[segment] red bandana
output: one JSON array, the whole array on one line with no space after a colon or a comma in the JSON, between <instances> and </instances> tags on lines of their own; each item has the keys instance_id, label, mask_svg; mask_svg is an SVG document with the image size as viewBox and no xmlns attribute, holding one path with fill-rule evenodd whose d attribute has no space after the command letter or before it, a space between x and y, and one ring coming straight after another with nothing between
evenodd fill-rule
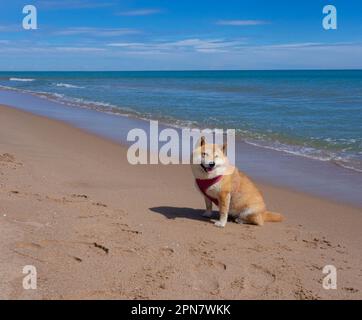
<instances>
[{"instance_id":1,"label":"red bandana","mask_svg":"<svg viewBox=\"0 0 362 320\"><path fill-rule=\"evenodd\" d=\"M209 179L196 179L196 182L201 192L210 200L216 205L218 206L218 199L211 197L206 193L207 189L208 189L213 185L220 181L221 180L223 176L222 175Z\"/></svg>"}]
</instances>

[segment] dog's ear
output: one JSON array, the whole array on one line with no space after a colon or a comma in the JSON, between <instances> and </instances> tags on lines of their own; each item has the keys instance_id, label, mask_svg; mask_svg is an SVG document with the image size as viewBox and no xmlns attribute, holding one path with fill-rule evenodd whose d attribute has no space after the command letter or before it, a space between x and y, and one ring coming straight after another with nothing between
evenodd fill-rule
<instances>
[{"instance_id":1,"label":"dog's ear","mask_svg":"<svg viewBox=\"0 0 362 320\"><path fill-rule=\"evenodd\" d=\"M205 146L206 142L206 140L204 136L202 136L200 140L200 143L201 147Z\"/></svg>"},{"instance_id":2,"label":"dog's ear","mask_svg":"<svg viewBox=\"0 0 362 320\"><path fill-rule=\"evenodd\" d=\"M226 154L227 156L227 143L224 143L222 149L222 150L225 156Z\"/></svg>"}]
</instances>

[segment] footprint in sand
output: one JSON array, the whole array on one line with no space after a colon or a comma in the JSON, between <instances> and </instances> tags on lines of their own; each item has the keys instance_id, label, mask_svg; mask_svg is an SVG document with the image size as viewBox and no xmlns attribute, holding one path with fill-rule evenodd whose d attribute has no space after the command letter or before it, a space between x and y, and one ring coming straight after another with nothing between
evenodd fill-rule
<instances>
[{"instance_id":1,"label":"footprint in sand","mask_svg":"<svg viewBox=\"0 0 362 320\"><path fill-rule=\"evenodd\" d=\"M175 250L174 249L167 246L166 247L160 248L160 252L164 255L170 257L168 256L172 256L175 252Z\"/></svg>"},{"instance_id":2,"label":"footprint in sand","mask_svg":"<svg viewBox=\"0 0 362 320\"><path fill-rule=\"evenodd\" d=\"M195 257L199 259L199 261L196 265L198 268L203 269L206 267L213 268L211 269L223 271L227 269L227 265L222 262L215 259L215 255L214 254L215 250L213 249L209 249L209 246L213 246L215 242L209 241L202 241L199 245L195 246L191 246L189 250L191 254Z\"/></svg>"},{"instance_id":3,"label":"footprint in sand","mask_svg":"<svg viewBox=\"0 0 362 320\"><path fill-rule=\"evenodd\" d=\"M240 291L245 289L245 278L243 277L239 277L241 278L238 278L232 281L230 286L231 288L231 289L235 290Z\"/></svg>"},{"instance_id":4,"label":"footprint in sand","mask_svg":"<svg viewBox=\"0 0 362 320\"><path fill-rule=\"evenodd\" d=\"M92 242L69 241L61 240L55 240L44 240L37 242L17 242L13 251L18 254L24 256L34 259L41 262L54 263L58 259L62 259L67 258L77 263L80 263L84 261L84 257L89 257L89 249L95 254L100 255L98 254L108 255L111 250L101 243L96 242L90 243ZM41 250L41 260L38 255L40 251Z\"/></svg>"},{"instance_id":5,"label":"footprint in sand","mask_svg":"<svg viewBox=\"0 0 362 320\"><path fill-rule=\"evenodd\" d=\"M2 154L0 154L0 162L15 162L15 157L13 155L6 153Z\"/></svg>"},{"instance_id":6,"label":"footprint in sand","mask_svg":"<svg viewBox=\"0 0 362 320\"><path fill-rule=\"evenodd\" d=\"M246 276L241 278L237 278L230 284L237 290L247 290L248 292L252 292L252 296L249 298L254 298L258 297L259 298L274 289L272 287L276 280L276 274L274 271L267 268L262 265L252 264L244 271Z\"/></svg>"},{"instance_id":7,"label":"footprint in sand","mask_svg":"<svg viewBox=\"0 0 362 320\"><path fill-rule=\"evenodd\" d=\"M84 194L78 195L80 194L72 194L72 196L70 197L75 198L80 198L87 199L90 198L86 195Z\"/></svg>"},{"instance_id":8,"label":"footprint in sand","mask_svg":"<svg viewBox=\"0 0 362 320\"><path fill-rule=\"evenodd\" d=\"M343 289L343 290L348 292L351 293L358 293L359 291L359 290L352 287L345 287L341 289Z\"/></svg>"},{"instance_id":9,"label":"footprint in sand","mask_svg":"<svg viewBox=\"0 0 362 320\"><path fill-rule=\"evenodd\" d=\"M318 300L319 298L318 296L313 294L313 292L305 288L300 287L300 288L294 291L294 295L296 299L301 300Z\"/></svg>"},{"instance_id":10,"label":"footprint in sand","mask_svg":"<svg viewBox=\"0 0 362 320\"><path fill-rule=\"evenodd\" d=\"M342 254L346 253L345 251L345 247L339 244L335 245L334 245L328 240L324 237L318 238L319 237L314 237L314 238L310 240L306 239L302 239L302 243L303 241L306 245L308 247L315 249L323 249L321 250L333 249L338 253Z\"/></svg>"},{"instance_id":11,"label":"footprint in sand","mask_svg":"<svg viewBox=\"0 0 362 320\"><path fill-rule=\"evenodd\" d=\"M12 155L8 153L3 153L5 154L0 154L0 165L5 167L9 167L13 169L16 169L17 167L22 165L22 163L18 162L16 162L16 158Z\"/></svg>"},{"instance_id":12,"label":"footprint in sand","mask_svg":"<svg viewBox=\"0 0 362 320\"><path fill-rule=\"evenodd\" d=\"M94 205L99 207L103 207L106 208L107 206L108 205L98 202L94 203L91 203Z\"/></svg>"}]
</instances>

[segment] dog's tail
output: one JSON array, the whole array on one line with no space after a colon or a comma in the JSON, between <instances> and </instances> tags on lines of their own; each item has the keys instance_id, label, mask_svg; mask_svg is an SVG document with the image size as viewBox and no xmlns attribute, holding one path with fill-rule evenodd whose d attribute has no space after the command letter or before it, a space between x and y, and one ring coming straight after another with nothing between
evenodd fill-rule
<instances>
[{"instance_id":1,"label":"dog's tail","mask_svg":"<svg viewBox=\"0 0 362 320\"><path fill-rule=\"evenodd\" d=\"M266 211L263 213L263 217L264 221L269 222L279 222L283 221L284 217L280 213L276 213L268 211Z\"/></svg>"}]
</instances>

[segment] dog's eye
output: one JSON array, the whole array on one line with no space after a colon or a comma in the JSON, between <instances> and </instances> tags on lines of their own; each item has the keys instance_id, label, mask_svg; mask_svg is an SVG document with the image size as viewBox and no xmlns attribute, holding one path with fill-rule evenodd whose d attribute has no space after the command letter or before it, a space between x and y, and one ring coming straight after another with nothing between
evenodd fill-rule
<instances>
[{"instance_id":1,"label":"dog's eye","mask_svg":"<svg viewBox=\"0 0 362 320\"><path fill-rule=\"evenodd\" d=\"M202 157L206 157L207 155L207 153L203 152L202 155Z\"/></svg>"}]
</instances>

